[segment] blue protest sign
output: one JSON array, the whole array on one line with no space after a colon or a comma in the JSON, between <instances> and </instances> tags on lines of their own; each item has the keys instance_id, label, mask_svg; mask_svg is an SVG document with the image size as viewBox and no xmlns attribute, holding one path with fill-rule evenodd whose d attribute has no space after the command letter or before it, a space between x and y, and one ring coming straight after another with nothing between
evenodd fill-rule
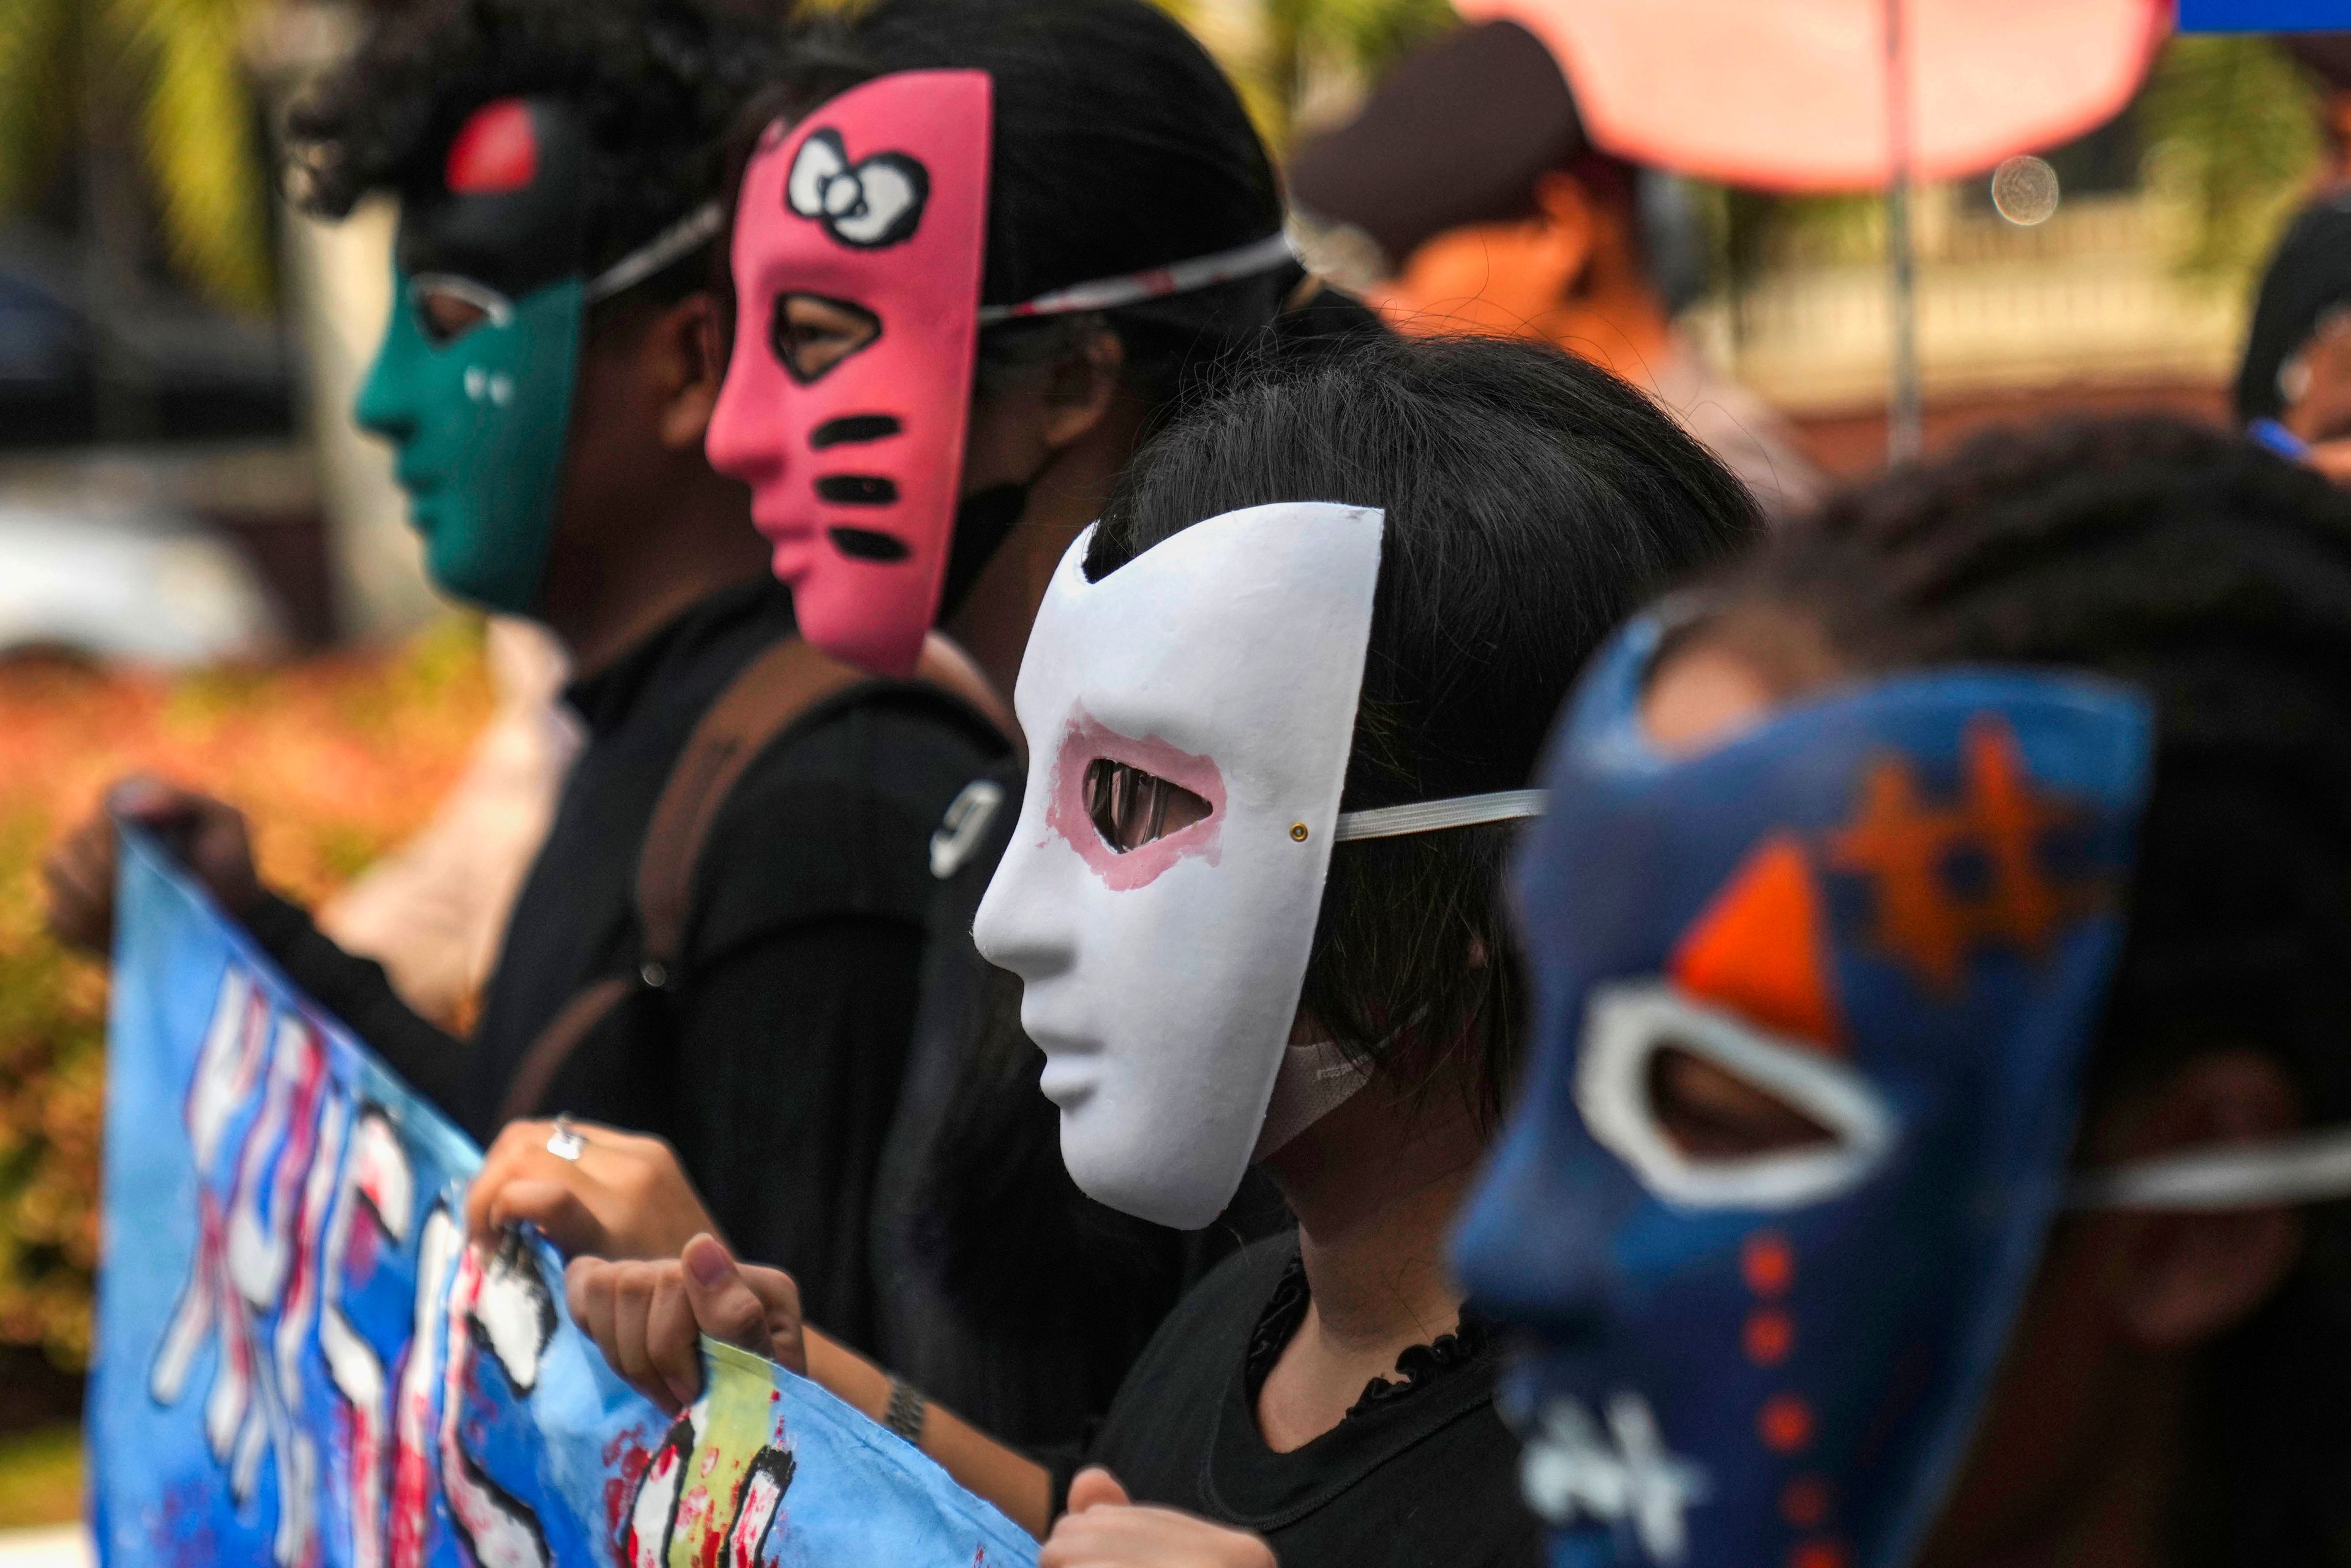
<instances>
[{"instance_id":1,"label":"blue protest sign","mask_svg":"<svg viewBox=\"0 0 2351 1568\"><path fill-rule=\"evenodd\" d=\"M2334 30L2351 28L2351 0L2180 0L2178 23L2182 32L2244 33Z\"/></svg>"},{"instance_id":2,"label":"blue protest sign","mask_svg":"<svg viewBox=\"0 0 2351 1568\"><path fill-rule=\"evenodd\" d=\"M305 997L141 835L125 833L110 1030L103 1257L88 1414L93 1532L105 1564L272 1563L279 1568L508 1568L897 1564L1029 1568L1036 1543L914 1449L815 1385L746 1354L705 1343L705 1397L675 1422L622 1385L564 1314L559 1260L542 1242L517 1236L486 1257L464 1244L461 1201L480 1151Z\"/></svg>"}]
</instances>

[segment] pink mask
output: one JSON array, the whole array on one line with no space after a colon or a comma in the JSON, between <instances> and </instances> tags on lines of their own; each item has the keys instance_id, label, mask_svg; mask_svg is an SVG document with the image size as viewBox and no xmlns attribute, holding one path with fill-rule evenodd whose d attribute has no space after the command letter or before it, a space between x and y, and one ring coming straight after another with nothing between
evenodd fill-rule
<instances>
[{"instance_id":1,"label":"pink mask","mask_svg":"<svg viewBox=\"0 0 2351 1568\"><path fill-rule=\"evenodd\" d=\"M991 85L984 71L935 70L884 75L831 99L792 129L772 126L743 177L731 256L738 316L736 344L706 440L712 466L751 486L754 522L774 548L773 571L793 589L800 633L822 651L879 674L910 674L937 608L956 518L978 333L990 158Z\"/></svg>"}]
</instances>

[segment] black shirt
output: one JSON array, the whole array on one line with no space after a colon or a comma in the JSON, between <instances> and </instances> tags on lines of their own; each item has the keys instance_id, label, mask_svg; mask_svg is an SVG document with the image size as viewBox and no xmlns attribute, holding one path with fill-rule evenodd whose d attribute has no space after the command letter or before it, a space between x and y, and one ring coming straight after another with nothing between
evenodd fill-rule
<instances>
[{"instance_id":1,"label":"black shirt","mask_svg":"<svg viewBox=\"0 0 2351 1568\"><path fill-rule=\"evenodd\" d=\"M2301 210L2268 260L2257 292L2234 391L2235 409L2240 421L2278 417L2285 412L2286 399L2278 381L2283 367L2304 348L2326 315L2351 300L2351 193L2334 192Z\"/></svg>"},{"instance_id":2,"label":"black shirt","mask_svg":"<svg viewBox=\"0 0 2351 1568\"><path fill-rule=\"evenodd\" d=\"M1266 1535L1282 1568L1516 1568L1542 1561L1538 1526L1518 1493L1519 1445L1492 1407L1496 1352L1482 1321L1466 1313L1461 1329L1398 1359L1399 1382L1375 1381L1339 1426L1287 1455L1266 1446L1254 1416L1257 1392L1303 1317L1309 1301L1294 1233L1256 1243L1226 1262L1192 1291L1165 1322L1124 1383L1088 1458L1113 1471L1135 1501L1166 1505Z\"/></svg>"},{"instance_id":3,"label":"black shirt","mask_svg":"<svg viewBox=\"0 0 2351 1568\"><path fill-rule=\"evenodd\" d=\"M662 991L641 988L578 1046L538 1107L659 1134L673 1143L715 1218L740 1252L795 1274L810 1320L860 1348L872 1344L874 1305L866 1255L872 1176L899 1091L932 899L929 842L949 801L1003 752L1001 740L958 704L910 682L862 685L810 711L749 766L719 813L698 870L683 957ZM296 980L478 1138L494 1134L504 1093L523 1054L572 995L601 977L635 974L639 962L632 892L639 852L653 807L696 721L751 658L793 632L789 593L767 580L715 594L564 695L589 731L540 852L518 896L472 1041L458 1042L400 1003L377 966L340 952L294 906L273 900L250 916L255 932Z\"/></svg>"}]
</instances>

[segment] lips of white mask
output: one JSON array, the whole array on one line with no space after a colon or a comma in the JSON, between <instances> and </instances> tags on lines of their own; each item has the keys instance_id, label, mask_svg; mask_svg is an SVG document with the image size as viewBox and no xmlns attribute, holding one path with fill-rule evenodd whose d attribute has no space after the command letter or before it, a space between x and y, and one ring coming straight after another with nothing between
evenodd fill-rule
<instances>
[{"instance_id":1,"label":"lips of white mask","mask_svg":"<svg viewBox=\"0 0 2351 1568\"><path fill-rule=\"evenodd\" d=\"M1105 1205L1160 1223L1192 1228L1209 1222L1231 1199L1257 1145L1296 1012L1334 834L1360 690L1384 525L1380 510L1317 503L1290 503L1243 509L1193 525L1092 584L1081 569L1092 530L1065 554L1040 609L1017 685L1016 709L1035 749L1019 825L980 906L974 932L982 954L1023 979L1022 1025L1047 1055L1041 1087L1060 1109L1063 1155L1077 1186ZM1097 758L1164 778L1207 804L1206 817L1121 852L1101 834L1088 808L1085 776Z\"/></svg>"}]
</instances>

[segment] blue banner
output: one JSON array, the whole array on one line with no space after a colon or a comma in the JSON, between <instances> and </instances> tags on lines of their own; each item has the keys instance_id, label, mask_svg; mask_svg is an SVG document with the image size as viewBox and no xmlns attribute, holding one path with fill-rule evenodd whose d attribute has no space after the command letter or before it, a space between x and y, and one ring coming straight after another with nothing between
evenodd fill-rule
<instances>
[{"instance_id":1,"label":"blue banner","mask_svg":"<svg viewBox=\"0 0 2351 1568\"><path fill-rule=\"evenodd\" d=\"M464 1244L461 1201L480 1151L306 998L142 836L125 833L111 1007L98 1349L87 1408L94 1535L104 1564L273 1563L282 1568L523 1568L611 1563L632 1568L1033 1565L1036 1543L916 1450L821 1389L755 1356L705 1342L705 1396L674 1422L624 1385L565 1315L559 1261L543 1241L517 1236L487 1256Z\"/></svg>"},{"instance_id":2,"label":"blue banner","mask_svg":"<svg viewBox=\"0 0 2351 1568\"><path fill-rule=\"evenodd\" d=\"M2226 33L2313 31L2351 29L2351 0L2180 0L2179 24L2181 31Z\"/></svg>"}]
</instances>

